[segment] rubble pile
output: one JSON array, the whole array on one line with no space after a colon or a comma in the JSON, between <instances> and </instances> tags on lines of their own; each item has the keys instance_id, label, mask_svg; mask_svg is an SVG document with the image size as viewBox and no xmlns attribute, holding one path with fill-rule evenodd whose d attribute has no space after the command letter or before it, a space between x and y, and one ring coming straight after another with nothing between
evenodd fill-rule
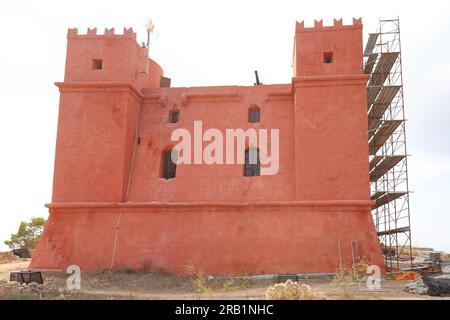
<instances>
[{"instance_id":1,"label":"rubble pile","mask_svg":"<svg viewBox=\"0 0 450 320\"><path fill-rule=\"evenodd\" d=\"M405 290L410 293L419 295L442 296L450 296L450 275L442 274L444 275L426 275L422 277L423 278L412 283L406 285Z\"/></svg>"},{"instance_id":2,"label":"rubble pile","mask_svg":"<svg viewBox=\"0 0 450 320\"><path fill-rule=\"evenodd\" d=\"M450 254L429 249L424 250L418 249L414 249L412 258L408 254L403 254L399 256L399 271L413 271L423 273L450 273Z\"/></svg>"},{"instance_id":3,"label":"rubble pile","mask_svg":"<svg viewBox=\"0 0 450 320\"><path fill-rule=\"evenodd\" d=\"M420 295L426 295L428 292L428 288L425 284L422 279L417 280L417 281L407 284L405 290L406 291L413 294Z\"/></svg>"},{"instance_id":4,"label":"rubble pile","mask_svg":"<svg viewBox=\"0 0 450 320\"><path fill-rule=\"evenodd\" d=\"M450 264L446 265L448 264L444 265L441 267L442 272L448 274L450 274Z\"/></svg>"},{"instance_id":5,"label":"rubble pile","mask_svg":"<svg viewBox=\"0 0 450 320\"><path fill-rule=\"evenodd\" d=\"M0 264L9 263L20 261L21 261L21 258L15 255L11 252L0 252Z\"/></svg>"},{"instance_id":6,"label":"rubble pile","mask_svg":"<svg viewBox=\"0 0 450 320\"><path fill-rule=\"evenodd\" d=\"M450 296L450 275L442 274L444 275L432 275L434 276L428 275L423 277L423 282L427 285L428 289L428 294L431 296Z\"/></svg>"},{"instance_id":7,"label":"rubble pile","mask_svg":"<svg viewBox=\"0 0 450 320\"><path fill-rule=\"evenodd\" d=\"M30 295L36 297L37 299L42 298L49 298L64 297L63 290L59 289L53 279L50 279L43 284L40 284L33 282L29 284L21 284L18 282L11 282L0 280L0 291L11 294L18 295Z\"/></svg>"}]
</instances>

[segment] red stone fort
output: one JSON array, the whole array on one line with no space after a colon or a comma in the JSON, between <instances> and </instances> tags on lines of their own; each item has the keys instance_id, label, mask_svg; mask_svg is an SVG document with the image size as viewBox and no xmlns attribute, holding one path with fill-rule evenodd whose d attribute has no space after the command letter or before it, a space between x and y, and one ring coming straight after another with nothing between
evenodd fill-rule
<instances>
[{"instance_id":1,"label":"red stone fort","mask_svg":"<svg viewBox=\"0 0 450 320\"><path fill-rule=\"evenodd\" d=\"M50 216L32 261L31 268L62 269L76 264L84 270L156 267L175 273L184 273L188 265L209 274L333 273L337 271L340 264L350 262L353 256L365 257L370 263L383 266L382 255L371 213L367 133L368 129L366 86L369 76L363 73L362 19L354 19L350 26L336 19L333 26L325 26L317 20L314 27L306 28L303 22L296 23L293 58L293 76L283 84L242 86L171 87L160 66L148 57L148 48L138 44L133 29L125 29L122 35L109 28L101 35L89 28L87 34L79 34L77 29L69 29L67 37L67 53L64 81L56 84L60 92L60 98L52 202L48 205ZM279 171L273 175L247 174L246 164L174 164L167 160L167 155L174 145L170 136L177 127L193 131L194 121L201 121L204 128L216 128L224 132L228 128L279 129Z\"/></svg>"}]
</instances>

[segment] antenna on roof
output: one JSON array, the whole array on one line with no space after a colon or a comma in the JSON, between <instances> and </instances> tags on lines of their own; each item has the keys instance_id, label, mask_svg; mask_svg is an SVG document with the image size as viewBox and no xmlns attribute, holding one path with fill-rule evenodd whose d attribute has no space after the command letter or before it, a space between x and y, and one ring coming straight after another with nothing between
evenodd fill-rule
<instances>
[{"instance_id":1,"label":"antenna on roof","mask_svg":"<svg viewBox=\"0 0 450 320\"><path fill-rule=\"evenodd\" d=\"M255 85L262 85L262 84L259 79L258 72L257 70L253 71L255 72L256 83L253 84Z\"/></svg>"},{"instance_id":2,"label":"antenna on roof","mask_svg":"<svg viewBox=\"0 0 450 320\"><path fill-rule=\"evenodd\" d=\"M143 71L143 73L148 74L148 66L149 50L150 40L150 36L155 30L155 26L151 18L150 17L144 25L147 31L147 44L146 42L145 47L147 50L147 55L145 71ZM144 46L144 42L142 45Z\"/></svg>"},{"instance_id":3,"label":"antenna on roof","mask_svg":"<svg viewBox=\"0 0 450 320\"><path fill-rule=\"evenodd\" d=\"M150 40L150 34L154 32L155 26L151 18L149 18L145 26L147 31L147 41L146 48L149 48Z\"/></svg>"}]
</instances>

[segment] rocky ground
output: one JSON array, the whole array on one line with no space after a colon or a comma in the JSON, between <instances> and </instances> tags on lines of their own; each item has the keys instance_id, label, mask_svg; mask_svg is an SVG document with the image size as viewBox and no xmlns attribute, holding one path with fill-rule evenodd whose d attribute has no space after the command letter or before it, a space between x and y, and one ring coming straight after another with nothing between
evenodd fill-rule
<instances>
[{"instance_id":1,"label":"rocky ground","mask_svg":"<svg viewBox=\"0 0 450 320\"><path fill-rule=\"evenodd\" d=\"M273 279L226 278L215 278L196 274L188 276L171 275L159 270L149 273L126 270L114 271L107 270L96 272L81 272L81 290L68 290L66 285L69 275L64 272L43 272L44 284L40 285L35 283L26 285L8 281L10 272L27 269L30 259L17 259L9 256L8 263L0 263L0 299L70 300L85 299L264 299L267 289L275 283ZM414 281L403 281L391 280L383 281L381 289L377 290L369 290L365 281L337 283L329 279L305 279L300 282L308 285L325 299L333 300L346 299L391 300L419 300L442 299L450 300L450 297L432 297L427 294L428 287L421 279Z\"/></svg>"},{"instance_id":2,"label":"rocky ground","mask_svg":"<svg viewBox=\"0 0 450 320\"><path fill-rule=\"evenodd\" d=\"M193 299L264 299L267 289L273 284L273 280L242 280L195 278L184 276L179 276L154 273L133 273L104 271L106 272L82 273L81 290L67 291L66 282L68 275L62 272L44 272L44 285L33 283L29 285L20 285L19 283L0 280L0 299L72 300L83 299L176 299L184 300ZM418 294L423 292L410 293L405 290L406 286L415 282L409 281L398 281L392 280L383 282L381 289L374 291L368 290L364 282L356 282L341 284L334 283L330 280L305 280L300 282L307 284L326 299L333 300L347 299L390 300L409 300L450 299L450 297L433 297Z\"/></svg>"},{"instance_id":3,"label":"rocky ground","mask_svg":"<svg viewBox=\"0 0 450 320\"><path fill-rule=\"evenodd\" d=\"M0 264L4 264L9 263L16 262L21 260L21 258L20 258L12 253L13 252L0 252Z\"/></svg>"}]
</instances>

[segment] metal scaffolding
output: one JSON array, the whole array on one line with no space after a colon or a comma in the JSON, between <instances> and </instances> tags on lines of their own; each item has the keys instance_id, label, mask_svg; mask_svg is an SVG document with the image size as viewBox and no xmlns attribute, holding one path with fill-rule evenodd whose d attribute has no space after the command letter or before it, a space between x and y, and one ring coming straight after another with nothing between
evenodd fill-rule
<instances>
[{"instance_id":1,"label":"metal scaffolding","mask_svg":"<svg viewBox=\"0 0 450 320\"><path fill-rule=\"evenodd\" d=\"M400 22L398 17L397 19L387 20L380 19L378 32L370 34L364 53L364 73L371 75L367 85L368 105L368 127L371 197L375 203L372 209L372 214L383 253L387 270L412 268L412 258L408 174L408 156L407 152L404 103L401 48L400 31Z\"/></svg>"}]
</instances>

